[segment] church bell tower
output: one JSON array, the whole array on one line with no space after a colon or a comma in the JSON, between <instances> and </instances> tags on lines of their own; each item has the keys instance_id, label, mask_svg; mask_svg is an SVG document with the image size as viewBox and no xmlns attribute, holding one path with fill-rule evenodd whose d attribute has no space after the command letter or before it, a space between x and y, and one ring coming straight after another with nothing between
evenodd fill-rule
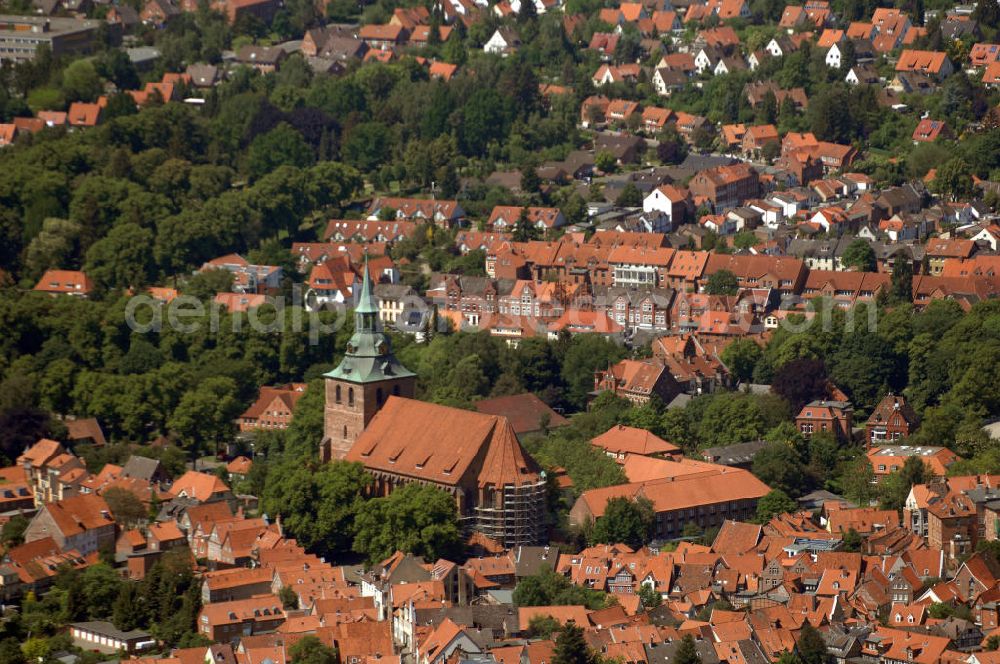
<instances>
[{"instance_id":1,"label":"church bell tower","mask_svg":"<svg viewBox=\"0 0 1000 664\"><path fill-rule=\"evenodd\" d=\"M346 348L345 355L338 367L324 375L325 383L324 437L321 446L321 460L326 461L343 459L355 441L390 395L414 398L416 375L401 365L391 352L390 339L382 331L366 258L360 295L355 306L355 331Z\"/></svg>"}]
</instances>

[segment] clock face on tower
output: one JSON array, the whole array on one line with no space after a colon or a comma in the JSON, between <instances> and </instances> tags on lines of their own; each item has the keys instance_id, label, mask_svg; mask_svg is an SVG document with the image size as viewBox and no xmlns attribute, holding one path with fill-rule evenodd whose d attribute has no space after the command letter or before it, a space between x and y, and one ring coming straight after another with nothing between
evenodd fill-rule
<instances>
[{"instance_id":1,"label":"clock face on tower","mask_svg":"<svg viewBox=\"0 0 1000 664\"><path fill-rule=\"evenodd\" d=\"M387 353L388 349L387 345L385 341L380 341L377 346L377 350L378 354L383 355Z\"/></svg>"}]
</instances>

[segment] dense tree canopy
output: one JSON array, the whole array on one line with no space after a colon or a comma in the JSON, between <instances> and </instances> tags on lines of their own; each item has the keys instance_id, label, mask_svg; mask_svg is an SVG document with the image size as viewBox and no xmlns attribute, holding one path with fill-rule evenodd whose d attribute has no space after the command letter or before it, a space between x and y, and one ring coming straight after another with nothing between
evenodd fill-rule
<instances>
[{"instance_id":1,"label":"dense tree canopy","mask_svg":"<svg viewBox=\"0 0 1000 664\"><path fill-rule=\"evenodd\" d=\"M415 484L408 484L386 497L368 500L361 505L355 518L356 528L353 547L356 552L365 554L370 562L385 559L397 550L423 556L426 560L453 559L461 547L461 533L458 525L455 500L452 496L437 488Z\"/></svg>"},{"instance_id":2,"label":"dense tree canopy","mask_svg":"<svg viewBox=\"0 0 1000 664\"><path fill-rule=\"evenodd\" d=\"M603 514L596 522L591 533L591 540L595 543L605 543L609 544L624 543L636 550L645 545L651 537L655 516L650 502L643 498L633 501L623 496L608 501Z\"/></svg>"}]
</instances>

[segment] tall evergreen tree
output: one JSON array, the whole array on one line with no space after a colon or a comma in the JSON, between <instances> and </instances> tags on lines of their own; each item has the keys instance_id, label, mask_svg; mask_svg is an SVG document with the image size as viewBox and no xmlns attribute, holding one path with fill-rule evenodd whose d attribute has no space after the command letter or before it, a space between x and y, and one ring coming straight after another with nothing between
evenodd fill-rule
<instances>
[{"instance_id":1,"label":"tall evergreen tree","mask_svg":"<svg viewBox=\"0 0 1000 664\"><path fill-rule=\"evenodd\" d=\"M588 647L584 639L582 627L571 624L567 624L560 633L556 640L552 664L596 664L597 659Z\"/></svg>"},{"instance_id":2,"label":"tall evergreen tree","mask_svg":"<svg viewBox=\"0 0 1000 664\"><path fill-rule=\"evenodd\" d=\"M686 634L683 638L675 656L675 664L702 664L701 658L697 651L694 639L690 634Z\"/></svg>"},{"instance_id":3,"label":"tall evergreen tree","mask_svg":"<svg viewBox=\"0 0 1000 664\"><path fill-rule=\"evenodd\" d=\"M116 628L123 631L129 631L138 627L140 614L137 599L137 591L135 583L124 583L121 588L113 606L112 617L112 621Z\"/></svg>"},{"instance_id":4,"label":"tall evergreen tree","mask_svg":"<svg viewBox=\"0 0 1000 664\"><path fill-rule=\"evenodd\" d=\"M912 302L912 292L913 270L911 261L902 256L897 256L893 266L891 281L890 295L892 300L899 303Z\"/></svg>"},{"instance_id":5,"label":"tall evergreen tree","mask_svg":"<svg viewBox=\"0 0 1000 664\"><path fill-rule=\"evenodd\" d=\"M796 649L799 660L802 664L825 664L828 660L828 656L825 642L822 636L818 630L807 622L805 622L800 632L799 637L796 643Z\"/></svg>"}]
</instances>

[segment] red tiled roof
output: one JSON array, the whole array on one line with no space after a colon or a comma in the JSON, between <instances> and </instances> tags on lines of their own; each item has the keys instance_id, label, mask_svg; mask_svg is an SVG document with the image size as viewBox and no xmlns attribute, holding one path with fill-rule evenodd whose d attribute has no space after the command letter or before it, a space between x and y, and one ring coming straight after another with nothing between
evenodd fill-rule
<instances>
[{"instance_id":1,"label":"red tiled roof","mask_svg":"<svg viewBox=\"0 0 1000 664\"><path fill-rule=\"evenodd\" d=\"M947 58L947 54L943 52L929 51L907 49L902 51L895 68L896 71L916 72L936 74L941 73L942 68Z\"/></svg>"},{"instance_id":2,"label":"red tiled roof","mask_svg":"<svg viewBox=\"0 0 1000 664\"><path fill-rule=\"evenodd\" d=\"M585 629L589 624L588 616L589 612L585 606L577 605L568 605L564 606L546 606L524 607L518 608L519 626L522 631L527 630L533 617L546 616L554 618L564 625L570 621Z\"/></svg>"},{"instance_id":3,"label":"red tiled roof","mask_svg":"<svg viewBox=\"0 0 1000 664\"><path fill-rule=\"evenodd\" d=\"M739 522L731 520L726 520L721 527L712 545L712 551L723 554L739 554L747 552L757 546L762 533L762 527L758 525Z\"/></svg>"},{"instance_id":4,"label":"red tiled roof","mask_svg":"<svg viewBox=\"0 0 1000 664\"><path fill-rule=\"evenodd\" d=\"M567 419L553 410L534 394L530 393L513 395L481 400L474 403L476 410L481 413L504 417L509 421L515 432L519 434L529 432L538 431L541 427L541 420L544 416L548 416L548 428L563 426L569 423Z\"/></svg>"},{"instance_id":5,"label":"red tiled roof","mask_svg":"<svg viewBox=\"0 0 1000 664\"><path fill-rule=\"evenodd\" d=\"M84 272L69 270L47 270L35 286L33 290L52 293L73 293L88 294L93 288L93 284Z\"/></svg>"},{"instance_id":6,"label":"red tiled roof","mask_svg":"<svg viewBox=\"0 0 1000 664\"><path fill-rule=\"evenodd\" d=\"M1000 62L991 62L986 67L983 75L982 82L988 85L1000 85Z\"/></svg>"},{"instance_id":7,"label":"red tiled roof","mask_svg":"<svg viewBox=\"0 0 1000 664\"><path fill-rule=\"evenodd\" d=\"M101 104L93 103L74 102L69 108L67 115L69 124L76 126L96 126L99 122L102 109Z\"/></svg>"},{"instance_id":8,"label":"red tiled roof","mask_svg":"<svg viewBox=\"0 0 1000 664\"><path fill-rule=\"evenodd\" d=\"M302 383L297 383L287 386L261 386L258 398L240 417L246 419L257 419L276 399L280 399L290 411L294 409L296 403L305 393L308 384Z\"/></svg>"},{"instance_id":9,"label":"red tiled roof","mask_svg":"<svg viewBox=\"0 0 1000 664\"><path fill-rule=\"evenodd\" d=\"M58 441L43 438L26 450L18 459L18 464L30 463L34 467L39 468L46 464L52 459L66 451Z\"/></svg>"},{"instance_id":10,"label":"red tiled roof","mask_svg":"<svg viewBox=\"0 0 1000 664\"><path fill-rule=\"evenodd\" d=\"M108 506L102 497L92 494L83 494L45 505L41 508L47 511L63 535L67 537L79 534L92 529L115 524Z\"/></svg>"},{"instance_id":11,"label":"red tiled roof","mask_svg":"<svg viewBox=\"0 0 1000 664\"><path fill-rule=\"evenodd\" d=\"M617 425L591 440L591 444L607 451L619 454L625 453L643 455L671 454L681 452L680 448L662 439L646 430L623 425Z\"/></svg>"},{"instance_id":12,"label":"red tiled roof","mask_svg":"<svg viewBox=\"0 0 1000 664\"><path fill-rule=\"evenodd\" d=\"M390 41L397 41L405 38L407 33L406 28L400 25L388 24L370 24L361 27L358 34L359 38L363 40Z\"/></svg>"},{"instance_id":13,"label":"red tiled roof","mask_svg":"<svg viewBox=\"0 0 1000 664\"><path fill-rule=\"evenodd\" d=\"M227 471L232 474L245 475L249 472L252 467L252 461L248 458L241 455L229 462L226 467Z\"/></svg>"},{"instance_id":14,"label":"red tiled roof","mask_svg":"<svg viewBox=\"0 0 1000 664\"><path fill-rule=\"evenodd\" d=\"M385 404L358 438L347 455L347 460L361 462L367 467L394 474L447 485L458 484L477 460L482 459L477 475L478 486L511 484L519 486L539 481L539 467L523 450L509 421L504 418L390 395Z\"/></svg>"},{"instance_id":15,"label":"red tiled roof","mask_svg":"<svg viewBox=\"0 0 1000 664\"><path fill-rule=\"evenodd\" d=\"M770 488L747 471L725 467L718 470L675 478L601 488L584 492L579 499L585 501L591 514L597 517L602 516L608 500L615 497L634 498L641 495L649 499L657 512L670 511L739 500L761 498L769 492Z\"/></svg>"},{"instance_id":16,"label":"red tiled roof","mask_svg":"<svg viewBox=\"0 0 1000 664\"><path fill-rule=\"evenodd\" d=\"M212 475L191 470L187 472L179 478L174 481L170 488L170 493L175 496L183 495L204 502L215 496L229 491L229 487L220 479Z\"/></svg>"}]
</instances>

